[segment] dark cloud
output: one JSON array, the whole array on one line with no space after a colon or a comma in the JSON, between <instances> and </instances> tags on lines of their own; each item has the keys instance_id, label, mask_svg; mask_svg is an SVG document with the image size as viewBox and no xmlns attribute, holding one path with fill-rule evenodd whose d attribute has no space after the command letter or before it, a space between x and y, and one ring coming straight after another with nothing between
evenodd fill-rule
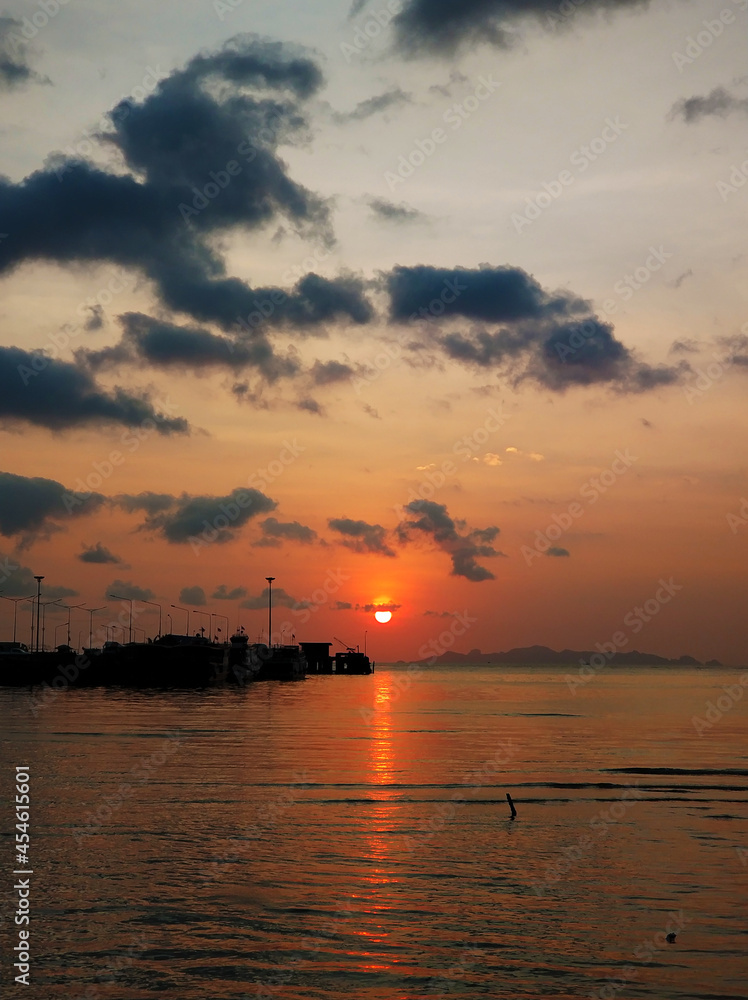
<instances>
[{"instance_id":1,"label":"dark cloud","mask_svg":"<svg viewBox=\"0 0 748 1000\"><path fill-rule=\"evenodd\" d=\"M677 102L671 110L670 118L680 117L687 123L694 123L705 117L715 116L723 118L734 112L748 114L748 98L737 97L729 92L723 87L716 87L707 96L695 96Z\"/></svg>"},{"instance_id":2,"label":"dark cloud","mask_svg":"<svg viewBox=\"0 0 748 1000\"><path fill-rule=\"evenodd\" d=\"M336 518L327 520L329 527L343 535L346 539L340 543L355 552L362 553L375 553L395 558L395 553L388 545L386 541L386 529L382 526L377 524L373 525L361 520L354 520L347 518Z\"/></svg>"},{"instance_id":3,"label":"dark cloud","mask_svg":"<svg viewBox=\"0 0 748 1000\"><path fill-rule=\"evenodd\" d=\"M32 69L29 63L29 53L25 38L22 33L24 26L22 22L10 16L0 16L0 92L19 88L31 82L50 83L48 79L41 76Z\"/></svg>"},{"instance_id":4,"label":"dark cloud","mask_svg":"<svg viewBox=\"0 0 748 1000\"><path fill-rule=\"evenodd\" d=\"M142 588L130 582L117 579L105 590L105 597L112 599L121 598L126 600L139 601L153 601L156 596L154 592L147 588Z\"/></svg>"},{"instance_id":5,"label":"dark cloud","mask_svg":"<svg viewBox=\"0 0 748 1000\"><path fill-rule=\"evenodd\" d=\"M317 533L312 529L307 526L301 524L297 521L289 522L279 522L275 517L270 517L261 523L261 528L265 536L275 539L284 539L296 541L303 543L311 543L317 539Z\"/></svg>"},{"instance_id":6,"label":"dark cloud","mask_svg":"<svg viewBox=\"0 0 748 1000\"><path fill-rule=\"evenodd\" d=\"M320 416L323 416L325 412L324 409L317 401L310 397L304 397L296 403L298 409Z\"/></svg>"},{"instance_id":7,"label":"dark cloud","mask_svg":"<svg viewBox=\"0 0 748 1000\"><path fill-rule=\"evenodd\" d=\"M278 504L254 488L238 488L225 496L194 496L186 494L172 498L169 506L148 514L142 526L143 530L155 532L171 543L178 544L200 541L206 543L226 543L236 538L238 530L252 518L260 514L271 512Z\"/></svg>"},{"instance_id":8,"label":"dark cloud","mask_svg":"<svg viewBox=\"0 0 748 1000\"><path fill-rule=\"evenodd\" d=\"M374 115L390 109L412 103L412 96L398 87L384 93L362 101L351 111L346 113L334 112L333 119L339 124L346 124L350 122L366 120Z\"/></svg>"},{"instance_id":9,"label":"dark cloud","mask_svg":"<svg viewBox=\"0 0 748 1000\"><path fill-rule=\"evenodd\" d=\"M126 494L119 494L112 498L112 502L129 513L143 510L149 515L154 515L167 510L175 504L175 498L170 494L157 494L148 490L136 495Z\"/></svg>"},{"instance_id":10,"label":"dark cloud","mask_svg":"<svg viewBox=\"0 0 748 1000\"><path fill-rule=\"evenodd\" d=\"M40 352L29 353L16 347L0 347L0 418L12 423L23 421L55 430L87 425L116 424L133 427L142 425L151 420L160 434L185 433L190 427L183 418L171 418L157 412L147 396L136 396L116 386L111 392L99 387L90 374L78 365L49 358ZM0 255L5 244L0 242Z\"/></svg>"},{"instance_id":11,"label":"dark cloud","mask_svg":"<svg viewBox=\"0 0 748 1000\"><path fill-rule=\"evenodd\" d=\"M37 582L34 578L34 572L30 568L20 565L14 557L9 557L0 551L0 588L6 597L36 597L37 591ZM78 595L78 591L62 586L50 584L46 577L42 582L42 600L51 599L58 599Z\"/></svg>"},{"instance_id":12,"label":"dark cloud","mask_svg":"<svg viewBox=\"0 0 748 1000\"><path fill-rule=\"evenodd\" d=\"M104 315L103 308L99 303L85 308L89 315L84 324L84 330L87 332L96 332L104 326Z\"/></svg>"},{"instance_id":13,"label":"dark cloud","mask_svg":"<svg viewBox=\"0 0 748 1000\"><path fill-rule=\"evenodd\" d=\"M84 513L81 503L76 501L74 495L57 481L38 477L30 478L0 471L0 534L8 537L22 533L47 532L51 524ZM93 493L86 500L85 513L91 513L106 501L102 495Z\"/></svg>"},{"instance_id":14,"label":"dark cloud","mask_svg":"<svg viewBox=\"0 0 748 1000\"><path fill-rule=\"evenodd\" d=\"M452 0L405 0L404 5L393 21L396 34L396 44L401 51L411 55L418 54L454 55L461 48L484 43L499 47L507 47L512 43L518 25L523 21L533 20L552 30L568 22L558 0L463 0L457 4ZM573 7L575 16L600 12L607 12L647 6L650 0L588 0L585 4Z\"/></svg>"},{"instance_id":15,"label":"dark cloud","mask_svg":"<svg viewBox=\"0 0 748 1000\"><path fill-rule=\"evenodd\" d=\"M430 501L423 500L410 503L403 509L414 518L404 520L397 529L402 541L407 541L415 533L430 536L438 547L450 556L452 563L452 575L464 577L473 582L495 579L494 574L477 563L477 559L503 555L491 545L501 531L494 526L488 528L465 531L464 525L459 525L464 534L458 528L458 524L449 516L446 506Z\"/></svg>"},{"instance_id":16,"label":"dark cloud","mask_svg":"<svg viewBox=\"0 0 748 1000\"><path fill-rule=\"evenodd\" d=\"M560 547L551 547L546 551L546 556L551 557L569 557L570 553L567 549Z\"/></svg>"},{"instance_id":17,"label":"dark cloud","mask_svg":"<svg viewBox=\"0 0 748 1000\"><path fill-rule=\"evenodd\" d=\"M678 383L689 370L685 361L673 366L651 366L641 361L615 337L612 325L593 316L589 302L566 291L548 292L532 277L519 268L482 266L472 270L463 268L443 269L421 265L414 267L397 267L381 278L390 296L390 316L393 321L418 323L428 319L428 347L438 346L448 358L478 369L495 368L516 385L528 379L560 393L574 386L606 384L621 392L640 392ZM475 323L469 331L439 332L444 321L459 318ZM490 331L481 324L491 322L500 326ZM412 345L423 353L424 341Z\"/></svg>"},{"instance_id":18,"label":"dark cloud","mask_svg":"<svg viewBox=\"0 0 748 1000\"><path fill-rule=\"evenodd\" d=\"M382 275L382 280L390 299L390 316L393 322L413 320L461 317L484 322L514 322L530 318L534 319L581 314L588 311L589 303L564 291L550 294L531 276L519 268L508 266L495 267L485 264L478 268L440 268L426 265L396 266L390 273Z\"/></svg>"},{"instance_id":19,"label":"dark cloud","mask_svg":"<svg viewBox=\"0 0 748 1000\"><path fill-rule=\"evenodd\" d=\"M77 357L95 371L102 369L116 369L124 363L143 364L154 367L201 371L215 367L232 370L241 370L249 366L262 368L266 376L275 377L294 374L299 366L293 358L280 359L263 337L244 342L216 335L202 328L180 326L139 313L130 312L118 317L124 331L121 341L114 346L95 351L79 351Z\"/></svg>"},{"instance_id":20,"label":"dark cloud","mask_svg":"<svg viewBox=\"0 0 748 1000\"><path fill-rule=\"evenodd\" d=\"M309 606L308 602L304 601L298 601L290 595L282 588L278 587L274 587L272 591L272 603L274 607L280 606L298 609L304 608ZM268 588L264 588L260 595L255 597L251 597L241 602L240 607L245 609L254 610L260 610L267 609L269 596Z\"/></svg>"},{"instance_id":21,"label":"dark cloud","mask_svg":"<svg viewBox=\"0 0 748 1000\"><path fill-rule=\"evenodd\" d=\"M315 385L326 385L351 379L356 373L354 368L345 363L333 360L326 362L316 361L309 373Z\"/></svg>"},{"instance_id":22,"label":"dark cloud","mask_svg":"<svg viewBox=\"0 0 748 1000\"><path fill-rule=\"evenodd\" d=\"M402 605L394 603L370 603L362 605L357 603L354 610L368 613L372 613L378 611L389 611L394 612L401 609Z\"/></svg>"},{"instance_id":23,"label":"dark cloud","mask_svg":"<svg viewBox=\"0 0 748 1000\"><path fill-rule=\"evenodd\" d=\"M211 600L226 600L233 601L238 600L246 596L247 592L245 588L241 587L237 587L230 590L227 589L226 585L220 584L211 596Z\"/></svg>"},{"instance_id":24,"label":"dark cloud","mask_svg":"<svg viewBox=\"0 0 748 1000\"><path fill-rule=\"evenodd\" d=\"M404 203L395 203L380 197L370 197L367 202L375 217L381 221L399 223L423 222L428 220L428 216Z\"/></svg>"},{"instance_id":25,"label":"dark cloud","mask_svg":"<svg viewBox=\"0 0 748 1000\"><path fill-rule=\"evenodd\" d=\"M179 594L179 603L195 607L201 607L206 605L207 601L205 593L202 587L198 586L184 587Z\"/></svg>"},{"instance_id":26,"label":"dark cloud","mask_svg":"<svg viewBox=\"0 0 748 1000\"><path fill-rule=\"evenodd\" d=\"M123 560L114 554L100 542L91 547L84 547L83 552L79 553L77 557L81 562L93 564L115 564L124 565Z\"/></svg>"},{"instance_id":27,"label":"dark cloud","mask_svg":"<svg viewBox=\"0 0 748 1000\"><path fill-rule=\"evenodd\" d=\"M331 244L330 206L290 178L278 147L306 142L309 131L303 102L317 92L324 80L316 63L291 47L243 34L227 42L219 51L197 57L162 81L140 105L124 100L109 113L112 128L100 138L118 152L125 170L110 171L59 156L18 184L0 178L0 220L13 239L0 243L0 273L7 273L24 262L44 260L62 264L108 260L142 272L152 281L163 304L200 322L212 322L266 348L260 328L309 328L340 319L368 323L373 311L358 280L346 275L332 280L308 273L292 289L256 288L228 275L214 239L217 233L235 229L256 230L285 219L298 234ZM273 359L259 358L272 371Z\"/></svg>"},{"instance_id":28,"label":"dark cloud","mask_svg":"<svg viewBox=\"0 0 748 1000\"><path fill-rule=\"evenodd\" d=\"M331 610L336 611L353 610L353 604L349 602L336 601L331 606Z\"/></svg>"}]
</instances>

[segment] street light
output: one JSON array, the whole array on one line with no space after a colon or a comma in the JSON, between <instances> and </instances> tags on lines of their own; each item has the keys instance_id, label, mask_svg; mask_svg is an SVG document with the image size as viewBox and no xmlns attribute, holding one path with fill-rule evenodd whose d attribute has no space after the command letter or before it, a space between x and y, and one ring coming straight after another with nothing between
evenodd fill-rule
<instances>
[{"instance_id":1,"label":"street light","mask_svg":"<svg viewBox=\"0 0 748 1000\"><path fill-rule=\"evenodd\" d=\"M179 606L171 604L172 608L186 612L187 618L187 630L186 634L189 635L190 633L190 613L189 609Z\"/></svg>"},{"instance_id":2,"label":"street light","mask_svg":"<svg viewBox=\"0 0 748 1000\"><path fill-rule=\"evenodd\" d=\"M269 585L268 590L268 646L272 648L272 582L277 578L271 577L267 577L266 579Z\"/></svg>"},{"instance_id":3,"label":"street light","mask_svg":"<svg viewBox=\"0 0 748 1000\"><path fill-rule=\"evenodd\" d=\"M129 641L131 644L133 629L132 623L133 609L133 601L134 599L122 597L117 595L110 594L106 596L110 599L115 599L129 602Z\"/></svg>"},{"instance_id":4,"label":"street light","mask_svg":"<svg viewBox=\"0 0 748 1000\"><path fill-rule=\"evenodd\" d=\"M91 609L85 609L89 614L89 648L92 648L93 624L93 613L103 610L108 606L102 606L102 607Z\"/></svg>"},{"instance_id":5,"label":"street light","mask_svg":"<svg viewBox=\"0 0 748 1000\"><path fill-rule=\"evenodd\" d=\"M68 612L67 621L67 642L69 646L71 637L70 631L71 619L71 611L75 609L79 609L84 607L84 605L72 606L60 605L61 607L66 608ZM55 642L56 640L56 629L55 631Z\"/></svg>"},{"instance_id":6,"label":"street light","mask_svg":"<svg viewBox=\"0 0 748 1000\"><path fill-rule=\"evenodd\" d=\"M202 615L209 617L209 631L211 627L211 623L209 613L196 610L192 613ZM203 629L203 635L204 633L204 627Z\"/></svg>"},{"instance_id":7,"label":"street light","mask_svg":"<svg viewBox=\"0 0 748 1000\"><path fill-rule=\"evenodd\" d=\"M13 636L13 643L16 644L17 628L17 607L18 603L28 601L33 599L33 594L29 597L17 598L12 598L0 595L3 599L14 602L14 613Z\"/></svg>"},{"instance_id":8,"label":"street light","mask_svg":"<svg viewBox=\"0 0 748 1000\"><path fill-rule=\"evenodd\" d=\"M226 631L224 639L225 643L229 641L229 620L228 616L216 613L212 613L211 616L211 622L213 617L223 619L226 623ZM212 623L211 624L211 629L213 628Z\"/></svg>"},{"instance_id":9,"label":"street light","mask_svg":"<svg viewBox=\"0 0 748 1000\"><path fill-rule=\"evenodd\" d=\"M37 581L37 594L36 617L36 630L35 651L39 652L39 616L40 610L41 588L41 582L45 577L42 575L37 575L33 578Z\"/></svg>"},{"instance_id":10,"label":"street light","mask_svg":"<svg viewBox=\"0 0 748 1000\"><path fill-rule=\"evenodd\" d=\"M60 606L60 599L48 602L42 605L41 606L41 640L42 652L45 648L46 624L46 609L50 606ZM38 642L39 635L37 626L37 640ZM37 613L37 619L38 617L38 611Z\"/></svg>"},{"instance_id":11,"label":"street light","mask_svg":"<svg viewBox=\"0 0 748 1000\"><path fill-rule=\"evenodd\" d=\"M162 609L161 605L150 601L146 601L141 599L141 603L159 608L159 620L158 633L159 637L161 636L162 626Z\"/></svg>"},{"instance_id":12,"label":"street light","mask_svg":"<svg viewBox=\"0 0 748 1000\"><path fill-rule=\"evenodd\" d=\"M167 613L167 619L169 627L169 633L173 635L173 630L172 617L171 615Z\"/></svg>"}]
</instances>

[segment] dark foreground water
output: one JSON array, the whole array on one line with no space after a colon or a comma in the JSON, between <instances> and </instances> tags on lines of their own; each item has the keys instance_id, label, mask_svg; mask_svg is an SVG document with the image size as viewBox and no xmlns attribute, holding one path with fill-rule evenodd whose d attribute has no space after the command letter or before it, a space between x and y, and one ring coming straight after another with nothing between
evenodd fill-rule
<instances>
[{"instance_id":1,"label":"dark foreground water","mask_svg":"<svg viewBox=\"0 0 748 1000\"><path fill-rule=\"evenodd\" d=\"M33 998L356 998L392 1000L426 997L548 997L715 998L748 996L746 897L748 886L748 693L735 670L604 670L572 694L562 669L438 669L412 677L403 669L382 669L370 677L321 677L294 684L264 683L245 690L198 693L63 692L33 714L26 692L0 690L2 726L2 831L12 833L9 796L16 763L31 768L31 987L15 986L9 948L15 943L12 841L4 835L0 863L1 936L0 995ZM519 818L510 822L506 791L514 796ZM723 699L706 719L706 703Z\"/></svg>"}]
</instances>

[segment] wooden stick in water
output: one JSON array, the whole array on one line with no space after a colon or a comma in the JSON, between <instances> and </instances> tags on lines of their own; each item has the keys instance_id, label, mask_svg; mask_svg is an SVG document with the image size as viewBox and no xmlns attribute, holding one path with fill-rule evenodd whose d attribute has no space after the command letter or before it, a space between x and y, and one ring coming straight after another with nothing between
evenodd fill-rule
<instances>
[{"instance_id":1,"label":"wooden stick in water","mask_svg":"<svg viewBox=\"0 0 748 1000\"><path fill-rule=\"evenodd\" d=\"M510 793L506 793L506 797L511 809L511 820L514 820L517 815L517 812L512 799Z\"/></svg>"}]
</instances>

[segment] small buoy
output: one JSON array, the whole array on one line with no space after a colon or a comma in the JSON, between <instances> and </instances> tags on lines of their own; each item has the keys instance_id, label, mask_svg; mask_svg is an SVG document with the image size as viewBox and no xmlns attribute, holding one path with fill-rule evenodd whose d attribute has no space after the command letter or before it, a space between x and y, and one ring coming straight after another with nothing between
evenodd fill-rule
<instances>
[{"instance_id":1,"label":"small buoy","mask_svg":"<svg viewBox=\"0 0 748 1000\"><path fill-rule=\"evenodd\" d=\"M672 932L668 934L667 934L666 938L667 942L673 944L676 940L676 933Z\"/></svg>"},{"instance_id":2,"label":"small buoy","mask_svg":"<svg viewBox=\"0 0 748 1000\"><path fill-rule=\"evenodd\" d=\"M506 797L511 809L511 815L510 820L514 820L517 815L517 812L510 794L506 792Z\"/></svg>"}]
</instances>

